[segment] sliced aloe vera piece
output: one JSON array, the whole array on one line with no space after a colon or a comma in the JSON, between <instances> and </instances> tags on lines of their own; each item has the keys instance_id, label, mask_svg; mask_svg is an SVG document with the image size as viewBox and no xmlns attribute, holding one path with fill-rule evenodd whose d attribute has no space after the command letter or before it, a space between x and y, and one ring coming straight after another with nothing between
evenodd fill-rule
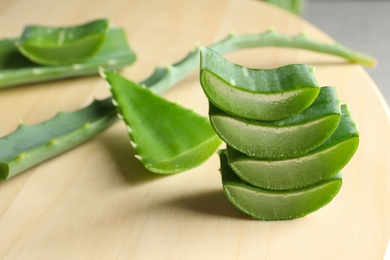
<instances>
[{"instance_id":1,"label":"sliced aloe vera piece","mask_svg":"<svg viewBox=\"0 0 390 260\"><path fill-rule=\"evenodd\" d=\"M29 59L36 63L44 65L64 65L82 62L93 56L98 50L104 42L108 29L109 23L107 19L101 19L86 23L81 25L65 27L51 27L34 25L26 26L20 39L16 41L16 45L20 52Z\"/></svg>"},{"instance_id":2,"label":"sliced aloe vera piece","mask_svg":"<svg viewBox=\"0 0 390 260\"><path fill-rule=\"evenodd\" d=\"M70 65L44 66L33 63L21 54L15 46L16 39L5 39L0 41L0 88L8 87L30 83L34 83L67 78L94 75L98 74L98 68L102 67L107 70L117 70L122 68L131 64L136 60L136 56L127 41L126 35L123 29L119 28L110 28L105 40L103 44L96 54L91 58L84 62Z\"/></svg>"},{"instance_id":3,"label":"sliced aloe vera piece","mask_svg":"<svg viewBox=\"0 0 390 260\"><path fill-rule=\"evenodd\" d=\"M305 154L327 140L337 127L340 119L340 107L336 92L334 87L323 87L318 97L312 105L301 113L283 120L273 122L257 121L252 121L238 118L229 115L214 106L211 102L209 112L211 124L218 135L230 146L252 157L273 159L294 157Z\"/></svg>"},{"instance_id":4,"label":"sliced aloe vera piece","mask_svg":"<svg viewBox=\"0 0 390 260\"><path fill-rule=\"evenodd\" d=\"M226 156L224 152L220 152L221 169L222 181L224 192L231 203L238 209L256 219L267 220L285 220L303 217L319 209L329 203L337 194L341 187L342 181L340 173L321 183L307 188L287 191L271 191L254 187L243 181L232 171L227 162Z\"/></svg>"},{"instance_id":5,"label":"sliced aloe vera piece","mask_svg":"<svg viewBox=\"0 0 390 260\"><path fill-rule=\"evenodd\" d=\"M186 170L194 167L202 163L212 155L218 148L222 142L214 132L207 118L199 115L178 105L168 101L135 83L126 79L118 74L106 72L105 75L106 79L110 85L114 99L118 105L118 109L128 127L128 132L134 148L137 153L137 157L145 166L149 170L156 173L169 174Z\"/></svg>"},{"instance_id":6,"label":"sliced aloe vera piece","mask_svg":"<svg viewBox=\"0 0 390 260\"><path fill-rule=\"evenodd\" d=\"M320 88L313 74L313 67L302 64L297 64L289 65L274 69L250 69L229 62L216 52L204 46L201 50L201 64L200 81L204 91L209 100L217 107L229 114L248 119L267 121L274 120L280 120L296 114L304 110L315 100L319 93Z\"/></svg>"},{"instance_id":7,"label":"sliced aloe vera piece","mask_svg":"<svg viewBox=\"0 0 390 260\"><path fill-rule=\"evenodd\" d=\"M227 151L228 162L233 171L242 179L254 186L261 188L275 190L284 190L297 189L316 184L333 176L339 172L351 159L358 147L359 141L359 134L355 124L351 118L347 108L344 104L342 107L342 116L339 124L336 130L328 140L317 148L302 156L284 160L261 160L250 157L228 146Z\"/></svg>"}]
</instances>

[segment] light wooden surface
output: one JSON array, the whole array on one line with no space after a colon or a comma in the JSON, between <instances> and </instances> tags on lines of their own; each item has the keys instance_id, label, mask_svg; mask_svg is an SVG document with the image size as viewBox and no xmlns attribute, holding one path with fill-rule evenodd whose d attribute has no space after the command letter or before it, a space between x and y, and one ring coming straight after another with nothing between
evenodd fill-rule
<instances>
[{"instance_id":1,"label":"light wooden surface","mask_svg":"<svg viewBox=\"0 0 390 260\"><path fill-rule=\"evenodd\" d=\"M374 83L361 66L346 63L341 59L304 51L269 48L232 53L225 57L244 66L267 68L293 63L307 63L317 66L316 75L320 84L337 86L340 98L350 105L352 115L359 124L361 135L361 143L356 155L343 171L343 186L339 194L329 205L304 218L292 221L270 222L254 221L237 211L222 194L217 155L196 169L176 175L161 177L145 171L135 158L122 123L117 124L93 140L67 153L38 166L0 185L0 259L382 259L390 236L390 130L388 109ZM326 41L332 41L317 29L298 18L258 1L241 0L155 1L114 0L107 1L91 0L50 1L46 0L1 0L0 5L0 37L20 35L24 24L35 23L57 25L81 23L94 18L107 17L116 24L126 29L128 38L138 55L138 63L122 71L125 76L137 81L143 79L151 73L155 65L165 65L179 60L198 42L205 45L222 38L233 30L238 34L262 32L271 26L284 33L291 34L305 31L314 38ZM19 118L31 124L50 118L59 110L69 111L80 108L90 103L94 97L102 98L109 95L103 80L98 77L90 77L9 89L0 91L0 137L16 129ZM206 115L207 103L201 91L197 71L163 96Z\"/></svg>"}]
</instances>

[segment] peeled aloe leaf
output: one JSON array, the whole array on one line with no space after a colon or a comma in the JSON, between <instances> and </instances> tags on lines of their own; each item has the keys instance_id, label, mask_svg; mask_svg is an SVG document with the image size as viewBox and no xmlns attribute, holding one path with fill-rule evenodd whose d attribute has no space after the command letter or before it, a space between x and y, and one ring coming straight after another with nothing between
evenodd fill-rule
<instances>
[{"instance_id":1,"label":"peeled aloe leaf","mask_svg":"<svg viewBox=\"0 0 390 260\"><path fill-rule=\"evenodd\" d=\"M257 121L251 121L231 116L211 104L209 112L211 124L218 135L230 146L252 157L273 159L294 157L305 154L327 140L336 129L340 119L340 107L335 88L333 87L322 87L319 96L312 105L301 113L283 120L271 122Z\"/></svg>"},{"instance_id":2,"label":"peeled aloe leaf","mask_svg":"<svg viewBox=\"0 0 390 260\"><path fill-rule=\"evenodd\" d=\"M109 85L115 101L118 105L119 112L128 127L128 132L134 148L137 153L137 157L145 166L149 170L153 172L165 174L175 173L189 169L199 165L207 159L215 152L222 142L214 132L207 118L199 115L176 104L169 102L166 100L134 82L130 81L115 73L106 72L105 76Z\"/></svg>"},{"instance_id":3,"label":"peeled aloe leaf","mask_svg":"<svg viewBox=\"0 0 390 260\"><path fill-rule=\"evenodd\" d=\"M307 65L301 64L288 65L274 69L250 69L229 62L216 52L208 48L202 48L201 53L201 63L200 82L207 97L215 106L229 114L248 119L267 121L280 120L296 114L304 110L315 100L319 93L320 89L313 73L313 67Z\"/></svg>"},{"instance_id":4,"label":"peeled aloe leaf","mask_svg":"<svg viewBox=\"0 0 390 260\"><path fill-rule=\"evenodd\" d=\"M0 180L4 180L13 176L20 172L37 164L37 162L46 160L66 151L75 146L88 140L115 122L116 110L111 104L109 99L104 101L95 101L87 107L72 113L66 113L60 112L52 119L40 124L34 125L26 125L21 123L15 132L0 139L0 146L1 150L0 157Z\"/></svg>"},{"instance_id":5,"label":"peeled aloe leaf","mask_svg":"<svg viewBox=\"0 0 390 260\"><path fill-rule=\"evenodd\" d=\"M16 43L17 47L22 54L32 61L44 65L67 65L82 62L93 56L98 50L104 42L108 29L109 23L107 19L100 19L82 25L67 27L51 27L32 25L25 27L25 28L21 37Z\"/></svg>"},{"instance_id":6,"label":"peeled aloe leaf","mask_svg":"<svg viewBox=\"0 0 390 260\"><path fill-rule=\"evenodd\" d=\"M254 186L261 188L275 190L283 190L296 189L316 184L333 176L339 172L350 160L357 149L359 142L359 134L355 124L351 118L346 105L342 105L342 116L339 124L336 130L328 140L317 148L302 156L290 159L282 160L261 160L250 157L230 147L227 148L227 152L228 162L233 171L243 180Z\"/></svg>"},{"instance_id":7,"label":"peeled aloe leaf","mask_svg":"<svg viewBox=\"0 0 390 260\"><path fill-rule=\"evenodd\" d=\"M39 65L32 62L22 55L15 46L16 39L5 39L0 41L0 88L8 87L30 83L44 82L45 81L98 74L98 68L101 67L108 70L117 70L131 64L135 61L136 56L128 44L124 30L120 28L110 28L102 45L96 54L91 58L84 62L70 65L46 66Z\"/></svg>"},{"instance_id":8,"label":"peeled aloe leaf","mask_svg":"<svg viewBox=\"0 0 390 260\"><path fill-rule=\"evenodd\" d=\"M232 171L227 162L226 156L224 152L220 152L221 170L222 180L224 192L231 203L238 209L256 219L267 220L288 220L302 217L319 209L329 203L337 194L341 187L342 181L340 173L316 185L306 188L287 191L273 191L254 187L243 181Z\"/></svg>"},{"instance_id":9,"label":"peeled aloe leaf","mask_svg":"<svg viewBox=\"0 0 390 260\"><path fill-rule=\"evenodd\" d=\"M15 85L76 76L88 75L97 73L97 67L103 64L103 68L109 70L116 70L135 61L135 54L129 49L123 30L116 28L110 28L107 38L116 40L106 40L97 54L86 63L69 66L37 66L20 54L14 44L15 40L7 39L0 42L0 88ZM242 35L232 34L209 46L221 54L242 49L269 46L273 46L303 49L340 56L351 62L356 62L371 67L375 65L376 60L369 56L351 50L339 44L329 44L314 40L303 34L292 36L280 34L273 30L270 30L260 34ZM139 83L157 93L161 93L168 89L195 70L199 65L199 48L196 48L180 61L170 66L164 68L158 67L151 76ZM79 140L87 141L111 126L117 119L116 114L108 112L117 110L111 103L111 97L103 101L108 113L104 113L93 103L85 108L69 113L76 116L82 111L90 110L95 112L86 115L83 119L84 124L75 125L78 129L71 128L68 132L63 132L62 136L72 135ZM86 136L82 130L83 126L99 118L99 131L95 131ZM34 161L29 162L30 167L38 164L65 151L65 148L62 152L54 153L49 149L47 157L34 157ZM53 118L38 124L43 128L49 130L54 128L57 118ZM11 177L3 170L9 168L8 161L4 160L4 157L0 156L0 175ZM25 131L26 140L32 140L41 135L41 131ZM15 156L24 153L23 147L18 147L12 151ZM16 161L13 168L21 169L17 172L13 171L13 175L22 172L27 167L19 167ZM76 147L82 141L69 144L67 150ZM9 148L0 143L0 155ZM0 142L9 138L13 133L0 138ZM39 149L44 150L48 147L43 145ZM71 124L72 120L65 123Z\"/></svg>"}]
</instances>

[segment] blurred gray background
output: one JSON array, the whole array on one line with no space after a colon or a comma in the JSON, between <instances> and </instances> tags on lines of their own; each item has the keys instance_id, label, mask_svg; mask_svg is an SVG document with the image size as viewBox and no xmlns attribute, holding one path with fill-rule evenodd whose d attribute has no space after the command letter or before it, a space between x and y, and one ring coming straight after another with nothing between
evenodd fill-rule
<instances>
[{"instance_id":1,"label":"blurred gray background","mask_svg":"<svg viewBox=\"0 0 390 260\"><path fill-rule=\"evenodd\" d=\"M379 60L377 67L373 69L367 68L366 70L377 85L386 99L388 104L390 104L390 0L306 0L304 6L301 16L339 42L348 47L358 51L363 52L375 57Z\"/></svg>"}]
</instances>

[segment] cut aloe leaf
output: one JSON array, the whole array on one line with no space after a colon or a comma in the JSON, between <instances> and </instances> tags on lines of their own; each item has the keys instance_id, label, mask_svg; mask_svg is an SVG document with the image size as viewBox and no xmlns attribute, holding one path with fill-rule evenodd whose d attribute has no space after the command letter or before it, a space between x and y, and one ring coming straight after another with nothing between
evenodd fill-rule
<instances>
[{"instance_id":1,"label":"cut aloe leaf","mask_svg":"<svg viewBox=\"0 0 390 260\"><path fill-rule=\"evenodd\" d=\"M135 83L130 81L115 73L106 72L105 75L106 81L110 84L112 93L120 114L123 118L128 128L128 132L137 156L147 169L153 172L165 174L175 173L189 169L199 165L211 156L218 148L222 142L214 132L207 118L199 115L176 104L169 102L161 97Z\"/></svg>"},{"instance_id":2,"label":"cut aloe leaf","mask_svg":"<svg viewBox=\"0 0 390 260\"><path fill-rule=\"evenodd\" d=\"M335 132L327 141L317 148L302 156L290 159L282 160L261 160L250 157L228 146L227 151L228 162L233 171L243 180L256 187L273 190L288 190L301 188L319 183L337 174L351 159L358 147L359 141L359 134L355 124L351 118L347 108L344 104L342 107L342 116L339 124Z\"/></svg>"},{"instance_id":3,"label":"cut aloe leaf","mask_svg":"<svg viewBox=\"0 0 390 260\"><path fill-rule=\"evenodd\" d=\"M238 118L229 115L217 108L211 102L209 112L211 124L218 135L230 146L252 157L274 159L295 157L304 154L325 142L336 129L340 119L340 107L336 92L334 87L323 87L316 101L308 108L302 112L292 117L282 120L273 122L253 121Z\"/></svg>"},{"instance_id":4,"label":"cut aloe leaf","mask_svg":"<svg viewBox=\"0 0 390 260\"><path fill-rule=\"evenodd\" d=\"M40 124L34 125L26 125L21 123L15 132L7 136L0 138L0 180L4 180L12 177L22 171L36 165L38 161L43 161L62 153L67 150L90 139L114 123L116 118L116 110L111 105L111 101L108 99L103 101L95 101L89 106L75 112L67 113L60 112L53 118Z\"/></svg>"},{"instance_id":5,"label":"cut aloe leaf","mask_svg":"<svg viewBox=\"0 0 390 260\"><path fill-rule=\"evenodd\" d=\"M64 27L51 27L32 25L26 26L20 39L16 42L16 46L23 55L35 63L43 65L67 65L82 62L93 56L98 50L104 42L108 29L109 23L107 19L100 19L76 26Z\"/></svg>"},{"instance_id":6,"label":"cut aloe leaf","mask_svg":"<svg viewBox=\"0 0 390 260\"><path fill-rule=\"evenodd\" d=\"M340 173L321 183L307 188L287 191L271 191L254 187L243 181L232 171L227 162L226 156L224 152L220 152L222 182L224 191L230 202L238 209L256 219L267 220L288 220L303 217L319 209L329 203L337 194L341 187L342 181Z\"/></svg>"},{"instance_id":7,"label":"cut aloe leaf","mask_svg":"<svg viewBox=\"0 0 390 260\"><path fill-rule=\"evenodd\" d=\"M16 39L5 39L0 41L0 88L8 87L30 83L34 83L67 78L94 75L98 74L98 68L102 67L107 70L118 70L133 63L136 59L136 55L130 47L127 41L126 35L123 29L119 28L110 28L105 40L103 44L96 54L91 58L84 62L70 65L46 66L39 65L32 62L22 55L15 46Z\"/></svg>"},{"instance_id":8,"label":"cut aloe leaf","mask_svg":"<svg viewBox=\"0 0 390 260\"><path fill-rule=\"evenodd\" d=\"M216 52L204 46L201 50L201 65L200 82L207 97L215 106L229 114L243 118L263 121L280 120L296 114L309 107L319 94L320 88L313 74L313 67L302 64L297 64L289 65L274 69L249 69L229 62Z\"/></svg>"}]
</instances>

